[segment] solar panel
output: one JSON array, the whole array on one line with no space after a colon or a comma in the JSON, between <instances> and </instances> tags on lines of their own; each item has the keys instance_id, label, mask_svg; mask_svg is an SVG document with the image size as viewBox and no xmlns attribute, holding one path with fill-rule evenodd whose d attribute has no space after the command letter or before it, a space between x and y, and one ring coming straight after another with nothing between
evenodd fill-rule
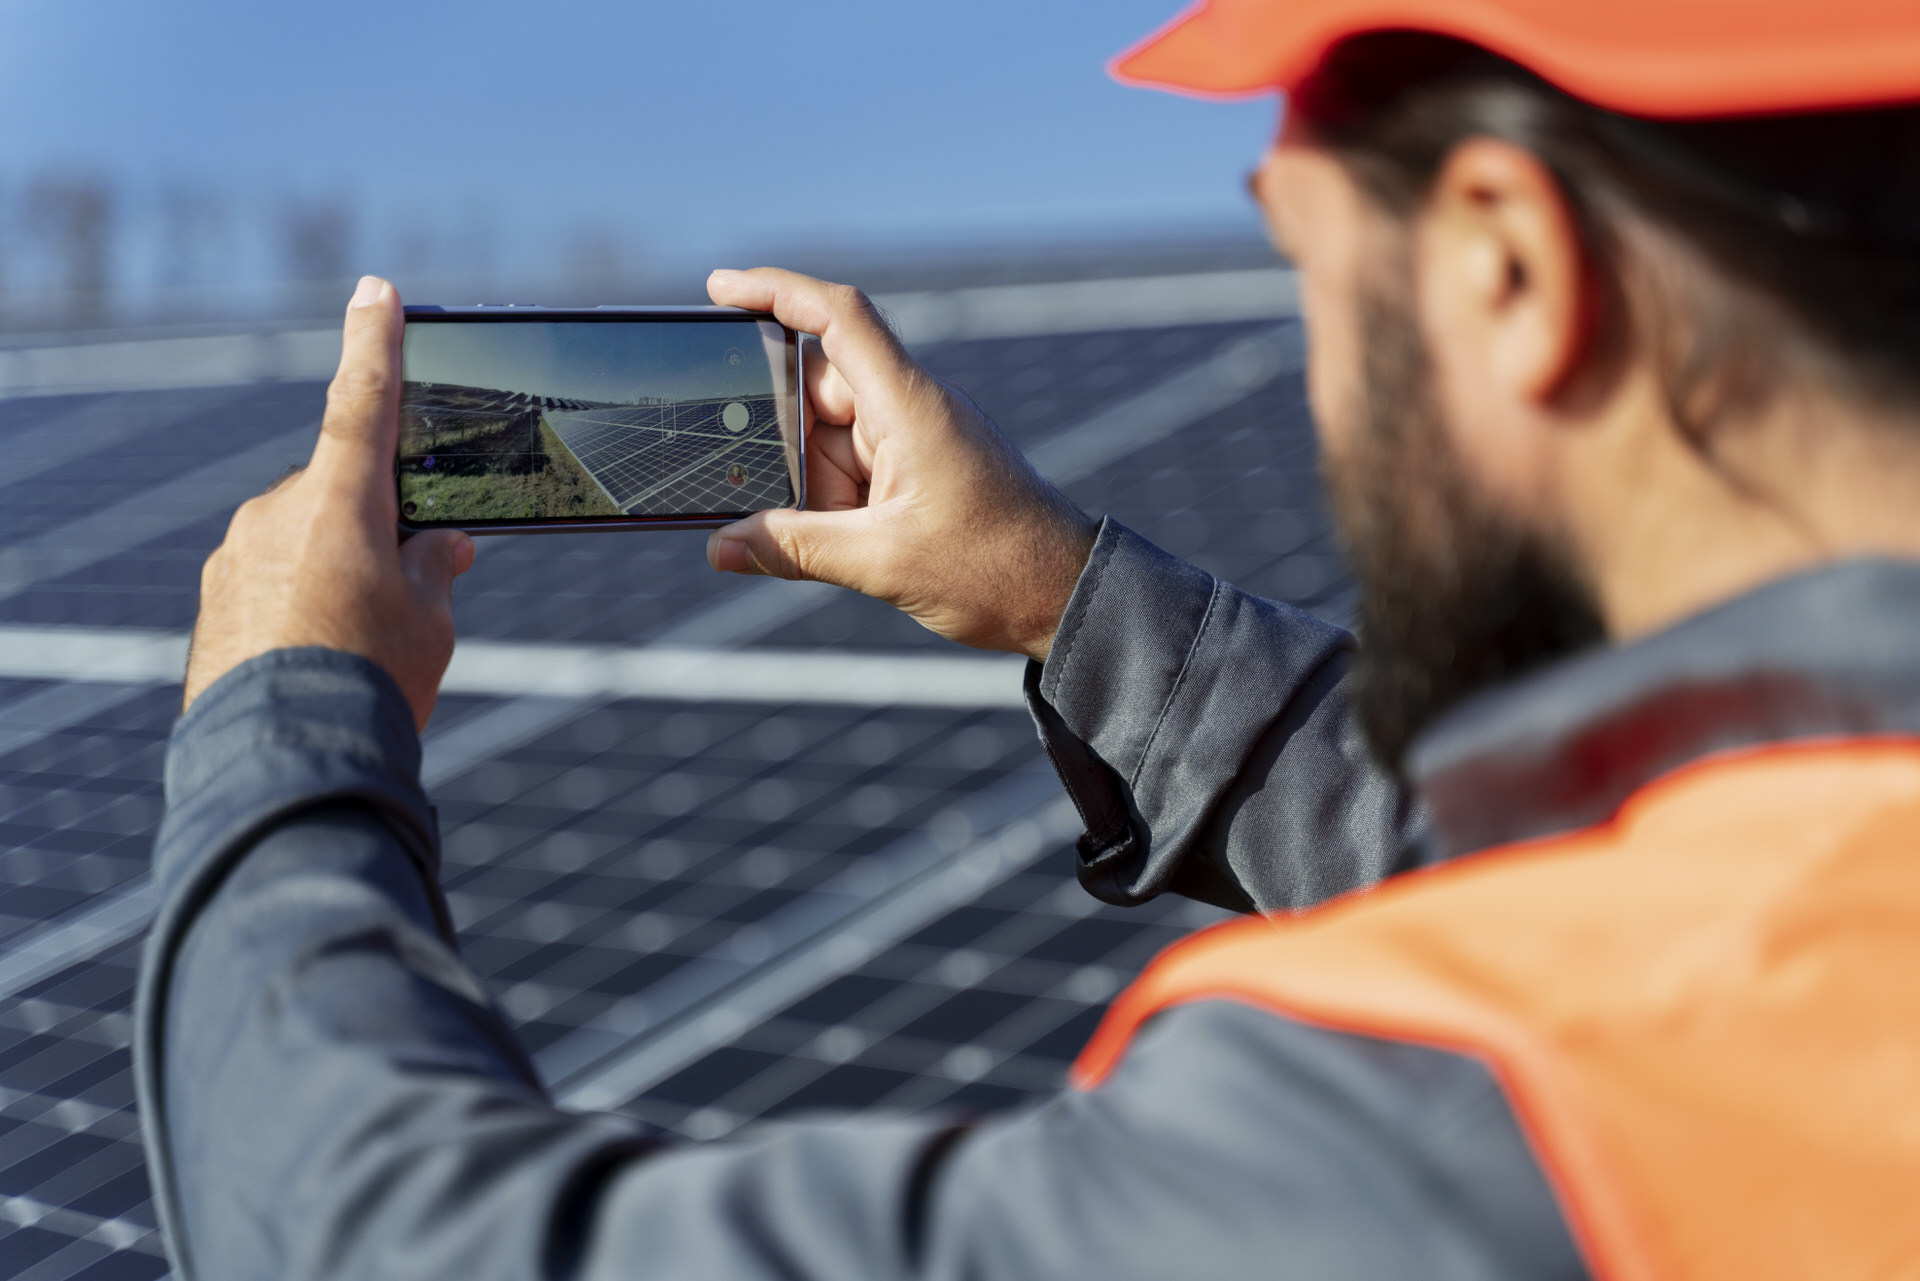
<instances>
[{"instance_id":1,"label":"solar panel","mask_svg":"<svg viewBox=\"0 0 1920 1281\"><path fill-rule=\"evenodd\" d=\"M623 1109L690 1138L716 1137L757 1118L823 1108L995 1108L1054 1090L1101 1006L1160 946L1218 913L1173 899L1128 912L1099 906L1074 885L1067 845L1075 825L1021 712L999 709L513 699L450 694L438 710L428 755L446 843L445 883L465 954L495 993L562 1097ZM128 1067L129 1009L162 752L177 692L97 683L0 680L0 1272L41 1281L158 1277L167 1270L147 1200ZM245 485L259 485L317 421L321 388L301 384L211 392L0 400L0 436L14 443L55 421L122 440L113 452L51 460L0 502L0 624L188 627L201 563ZM1339 614L1348 589L1328 541L1297 377L1286 377L1074 481L1071 495L1249 587ZM465 636L638 644L758 586L709 573L694 534L486 540L455 606ZM933 370L969 389L1017 443L1040 443L1254 331L1246 325L950 343L926 353ZM942 643L896 613L849 595L808 601L771 635L779 645L834 652L915 651ZM568 446L592 455L600 433L649 429L582 417ZM686 431L686 466L703 466L699 431ZM165 510L129 523L155 491ZM221 463L252 450L252 474Z\"/></svg>"},{"instance_id":2,"label":"solar panel","mask_svg":"<svg viewBox=\"0 0 1920 1281\"><path fill-rule=\"evenodd\" d=\"M779 435L775 398L771 396L548 412L546 421L617 506L628 514L687 513L749 510L787 505L793 501L784 444ZM748 415L736 432L723 420L728 405L740 405Z\"/></svg>"},{"instance_id":3,"label":"solar panel","mask_svg":"<svg viewBox=\"0 0 1920 1281\"><path fill-rule=\"evenodd\" d=\"M1057 861L996 882L876 957L849 969L646 1089L622 1110L692 1139L716 1139L753 1120L821 1110L876 1107L911 1110L950 1108L976 1112L1012 1106L1063 1086L1066 1068L1084 1043L1109 998L1163 946L1225 914L1192 902L1170 900L1124 911L1099 904L1064 877Z\"/></svg>"}]
</instances>

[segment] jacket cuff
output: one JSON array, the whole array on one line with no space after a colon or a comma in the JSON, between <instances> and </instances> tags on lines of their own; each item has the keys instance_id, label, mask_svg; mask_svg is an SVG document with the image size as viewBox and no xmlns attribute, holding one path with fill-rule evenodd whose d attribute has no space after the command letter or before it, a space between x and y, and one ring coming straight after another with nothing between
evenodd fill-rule
<instances>
[{"instance_id":1,"label":"jacket cuff","mask_svg":"<svg viewBox=\"0 0 1920 1281\"><path fill-rule=\"evenodd\" d=\"M1086 823L1078 848L1080 880L1099 899L1135 904L1170 888L1226 906L1246 908L1245 895L1190 853L1259 741L1315 672L1352 643L1346 633L1296 609L1252 597L1175 557L1108 517L1072 596L1046 663L1029 667L1026 699L1051 758Z\"/></svg>"},{"instance_id":2,"label":"jacket cuff","mask_svg":"<svg viewBox=\"0 0 1920 1281\"><path fill-rule=\"evenodd\" d=\"M438 874L434 816L419 783L421 748L409 705L389 675L368 659L339 651L310 647L274 651L243 663L208 688L174 727L165 764L166 816L156 841L154 870L162 903L206 871L206 866L295 810L340 800L365 802L392 822L429 880Z\"/></svg>"}]
</instances>

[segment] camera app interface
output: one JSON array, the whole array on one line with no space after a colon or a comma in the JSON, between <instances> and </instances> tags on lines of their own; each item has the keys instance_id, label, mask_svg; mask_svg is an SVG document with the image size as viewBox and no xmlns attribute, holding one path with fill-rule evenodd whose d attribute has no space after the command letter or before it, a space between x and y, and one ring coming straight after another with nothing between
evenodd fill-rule
<instances>
[{"instance_id":1,"label":"camera app interface","mask_svg":"<svg viewBox=\"0 0 1920 1281\"><path fill-rule=\"evenodd\" d=\"M413 524L635 516L727 516L794 504L790 445L797 441L798 403L786 333L776 323L753 320L458 321L409 318L405 334L398 482L402 515Z\"/></svg>"}]
</instances>

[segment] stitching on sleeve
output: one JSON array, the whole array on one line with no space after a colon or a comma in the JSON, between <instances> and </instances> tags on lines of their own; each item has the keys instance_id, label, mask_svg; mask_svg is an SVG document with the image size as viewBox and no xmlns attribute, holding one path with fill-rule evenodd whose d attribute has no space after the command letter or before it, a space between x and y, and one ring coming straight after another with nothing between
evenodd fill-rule
<instances>
[{"instance_id":1,"label":"stitching on sleeve","mask_svg":"<svg viewBox=\"0 0 1920 1281\"><path fill-rule=\"evenodd\" d=\"M1194 657L1207 631L1222 594L1222 582L1214 577L1208 602L1202 618L1179 671L1158 716L1134 770L1128 780L1129 790L1137 793L1139 778L1151 757L1159 735L1185 683L1185 679L1193 664Z\"/></svg>"},{"instance_id":2,"label":"stitching on sleeve","mask_svg":"<svg viewBox=\"0 0 1920 1281\"><path fill-rule=\"evenodd\" d=\"M1044 663L1040 690L1043 698L1052 704L1066 680L1069 670L1075 666L1075 643L1079 632L1104 586L1107 564L1112 554L1112 545L1101 546L1105 539L1098 539L1094 552L1094 560L1090 560L1088 569L1093 575L1091 589L1077 611L1071 610L1070 628L1064 635L1056 634L1054 645L1056 649L1064 645L1061 665L1048 689Z\"/></svg>"}]
</instances>

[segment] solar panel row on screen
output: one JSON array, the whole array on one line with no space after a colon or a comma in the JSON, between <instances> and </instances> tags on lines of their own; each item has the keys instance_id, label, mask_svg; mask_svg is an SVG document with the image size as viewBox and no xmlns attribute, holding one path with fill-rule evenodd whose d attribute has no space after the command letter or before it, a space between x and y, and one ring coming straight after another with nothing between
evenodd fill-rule
<instances>
[{"instance_id":1,"label":"solar panel row on screen","mask_svg":"<svg viewBox=\"0 0 1920 1281\"><path fill-rule=\"evenodd\" d=\"M630 515L740 511L788 505L792 500L785 447L780 435L775 397L721 398L653 405L608 406L572 411L549 411L546 421L621 510Z\"/></svg>"}]
</instances>

